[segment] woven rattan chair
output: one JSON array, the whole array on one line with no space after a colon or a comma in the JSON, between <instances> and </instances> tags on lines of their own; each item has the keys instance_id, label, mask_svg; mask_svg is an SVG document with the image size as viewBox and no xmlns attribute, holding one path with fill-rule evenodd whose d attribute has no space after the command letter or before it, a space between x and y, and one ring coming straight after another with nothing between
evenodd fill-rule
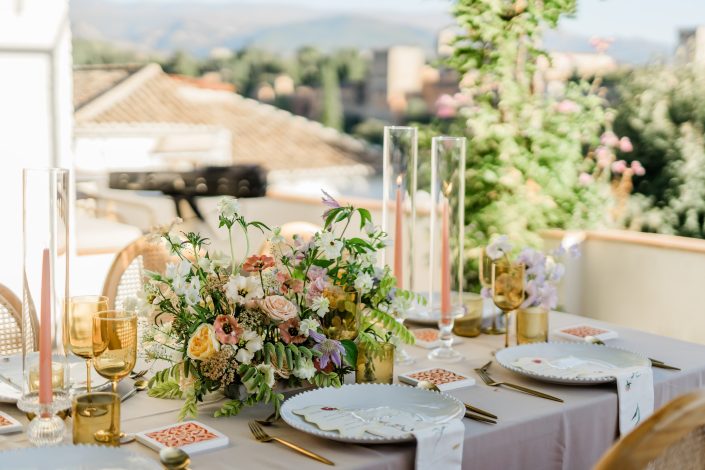
<instances>
[{"instance_id":1,"label":"woven rattan chair","mask_svg":"<svg viewBox=\"0 0 705 470\"><path fill-rule=\"evenodd\" d=\"M320 227L310 223L302 221L295 221L293 222L289 222L282 225L280 235L284 238L287 243L292 244L294 240L294 235L299 235L305 241L311 240L316 233L322 229ZM266 240L261 246L259 250L259 254L271 254L270 244Z\"/></svg>"},{"instance_id":2,"label":"woven rattan chair","mask_svg":"<svg viewBox=\"0 0 705 470\"><path fill-rule=\"evenodd\" d=\"M106 278L103 289L103 295L108 298L110 308L122 308L125 300L135 296L142 291L142 287L145 279L145 271L164 272L166 265L172 258L166 247L161 242L151 242L144 237L140 237L120 251L117 255Z\"/></svg>"},{"instance_id":3,"label":"woven rattan chair","mask_svg":"<svg viewBox=\"0 0 705 470\"><path fill-rule=\"evenodd\" d=\"M0 283L0 355L4 356L9 355L17 354L22 352L22 305L20 300L10 289ZM36 332L36 321L32 322L32 332L30 332L30 340L36 344L36 338L34 332Z\"/></svg>"},{"instance_id":4,"label":"woven rattan chair","mask_svg":"<svg viewBox=\"0 0 705 470\"><path fill-rule=\"evenodd\" d=\"M705 470L705 391L699 391L676 398L658 411L612 447L595 466L595 470Z\"/></svg>"}]
</instances>

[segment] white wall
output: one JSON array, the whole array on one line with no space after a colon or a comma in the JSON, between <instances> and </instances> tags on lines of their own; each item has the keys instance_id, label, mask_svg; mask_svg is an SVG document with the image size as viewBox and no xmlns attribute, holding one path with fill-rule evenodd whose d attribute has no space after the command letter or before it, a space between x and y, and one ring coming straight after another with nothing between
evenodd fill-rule
<instances>
[{"instance_id":1,"label":"white wall","mask_svg":"<svg viewBox=\"0 0 705 470\"><path fill-rule=\"evenodd\" d=\"M34 0L12 1L0 1L0 201L0 219L4 228L0 231L0 244L5 248L0 266L0 281L20 295L22 262L21 255L21 168L28 167L70 166L71 160L70 154L72 123L72 95L71 50L67 0Z\"/></svg>"}]
</instances>

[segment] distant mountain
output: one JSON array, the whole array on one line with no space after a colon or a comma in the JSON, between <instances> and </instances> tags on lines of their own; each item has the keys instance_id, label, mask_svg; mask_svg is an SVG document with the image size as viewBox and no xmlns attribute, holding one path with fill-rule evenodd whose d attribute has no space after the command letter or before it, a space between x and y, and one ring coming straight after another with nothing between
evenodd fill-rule
<instances>
[{"instance_id":1,"label":"distant mountain","mask_svg":"<svg viewBox=\"0 0 705 470\"><path fill-rule=\"evenodd\" d=\"M72 0L70 11L73 35L80 38L104 41L145 51L170 52L179 49L204 57L215 47L239 48L248 45L264 47L283 52L290 52L304 45L313 45L324 50L343 47L380 48L395 44L415 44L429 51L434 47L436 32L452 21L449 16L436 13L425 16L418 14L377 14L373 17L356 14L343 14L327 11L262 2L249 4L230 4L188 1L169 3L137 2L115 2L107 0Z\"/></svg>"},{"instance_id":2,"label":"distant mountain","mask_svg":"<svg viewBox=\"0 0 705 470\"><path fill-rule=\"evenodd\" d=\"M673 55L673 46L669 44L656 42L638 38L615 37L613 42L607 53L615 59L618 63L632 65L644 64L656 60L669 60ZM589 37L561 30L547 31L544 37L544 46L548 51L571 52L595 52L591 46Z\"/></svg>"}]
</instances>

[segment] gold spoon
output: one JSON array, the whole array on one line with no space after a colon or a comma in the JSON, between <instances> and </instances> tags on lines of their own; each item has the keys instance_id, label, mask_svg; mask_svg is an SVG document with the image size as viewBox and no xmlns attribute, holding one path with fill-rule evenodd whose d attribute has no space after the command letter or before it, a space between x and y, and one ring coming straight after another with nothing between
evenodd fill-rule
<instances>
[{"instance_id":1,"label":"gold spoon","mask_svg":"<svg viewBox=\"0 0 705 470\"><path fill-rule=\"evenodd\" d=\"M139 379L135 381L132 389L121 397L121 402L123 402L135 395L137 392L145 390L148 388L148 380L144 379Z\"/></svg>"},{"instance_id":2,"label":"gold spoon","mask_svg":"<svg viewBox=\"0 0 705 470\"><path fill-rule=\"evenodd\" d=\"M186 452L178 448L166 447L159 452L160 460L163 466L168 470L187 470L190 463L190 457Z\"/></svg>"}]
</instances>

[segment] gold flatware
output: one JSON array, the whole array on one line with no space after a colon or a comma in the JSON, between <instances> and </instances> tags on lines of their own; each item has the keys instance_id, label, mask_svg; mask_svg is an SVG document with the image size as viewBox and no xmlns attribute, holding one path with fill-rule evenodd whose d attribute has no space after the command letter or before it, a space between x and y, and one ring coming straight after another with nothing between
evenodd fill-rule
<instances>
[{"instance_id":1,"label":"gold flatware","mask_svg":"<svg viewBox=\"0 0 705 470\"><path fill-rule=\"evenodd\" d=\"M486 385L496 387L505 386L530 395L563 403L562 399L548 394L519 385L507 382L499 382L492 379L489 375L487 370L493 362L490 361L482 367L474 369Z\"/></svg>"},{"instance_id":2,"label":"gold flatware","mask_svg":"<svg viewBox=\"0 0 705 470\"><path fill-rule=\"evenodd\" d=\"M467 411L487 417L496 420L499 418L497 416L493 414L476 407L470 405L466 403L464 403L464 405Z\"/></svg>"},{"instance_id":3,"label":"gold flatware","mask_svg":"<svg viewBox=\"0 0 705 470\"><path fill-rule=\"evenodd\" d=\"M284 445L308 457L331 466L335 465L333 462L317 454L307 450L295 444L280 438L268 435L256 421L250 421L248 424L251 432L257 441L262 442L269 442L274 441Z\"/></svg>"},{"instance_id":4,"label":"gold flatware","mask_svg":"<svg viewBox=\"0 0 705 470\"><path fill-rule=\"evenodd\" d=\"M466 411L465 413L465 417L470 419L476 421L488 424L497 424L497 421L494 420L486 417L471 413L472 412Z\"/></svg>"},{"instance_id":5,"label":"gold flatware","mask_svg":"<svg viewBox=\"0 0 705 470\"><path fill-rule=\"evenodd\" d=\"M137 379L134 383L133 388L122 396L120 400L123 402L134 396L137 392L145 390L148 388L148 381L145 379Z\"/></svg>"},{"instance_id":6,"label":"gold flatware","mask_svg":"<svg viewBox=\"0 0 705 470\"><path fill-rule=\"evenodd\" d=\"M134 379L138 379L144 376L148 371L149 373L149 368L145 369L144 369L138 372L133 372L130 374L130 378Z\"/></svg>"},{"instance_id":7,"label":"gold flatware","mask_svg":"<svg viewBox=\"0 0 705 470\"><path fill-rule=\"evenodd\" d=\"M187 470L190 463L190 458L188 454L181 449L172 447L166 447L159 451L160 460L165 469L170 470Z\"/></svg>"},{"instance_id":8,"label":"gold flatware","mask_svg":"<svg viewBox=\"0 0 705 470\"><path fill-rule=\"evenodd\" d=\"M671 370L675 370L680 371L681 369L677 367L669 365L657 359L652 358L648 358L651 362L653 367ZM585 339L586 341L594 344L606 346L605 342L593 336L586 336Z\"/></svg>"},{"instance_id":9,"label":"gold flatware","mask_svg":"<svg viewBox=\"0 0 705 470\"><path fill-rule=\"evenodd\" d=\"M273 425L276 420L276 412L274 412L268 416L265 420L255 420L255 422L263 426L269 426Z\"/></svg>"}]
</instances>

